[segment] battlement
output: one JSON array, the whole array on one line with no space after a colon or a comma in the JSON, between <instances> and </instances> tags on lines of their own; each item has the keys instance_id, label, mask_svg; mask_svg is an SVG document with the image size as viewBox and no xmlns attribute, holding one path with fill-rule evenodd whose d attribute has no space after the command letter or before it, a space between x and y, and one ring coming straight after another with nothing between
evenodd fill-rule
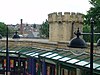
<instances>
[{"instance_id":1,"label":"battlement","mask_svg":"<svg viewBox=\"0 0 100 75\"><path fill-rule=\"evenodd\" d=\"M64 12L64 14L61 13L63 12L57 12L59 13L56 12L48 14L48 21L51 22L60 22L58 21L63 22L72 22L73 21L81 23L83 22L83 14L79 13L69 12Z\"/></svg>"},{"instance_id":2,"label":"battlement","mask_svg":"<svg viewBox=\"0 0 100 75\"><path fill-rule=\"evenodd\" d=\"M57 41L55 42L64 41L69 41L70 40L75 36L74 33L75 32L77 28L81 28L80 29L82 32L83 24L83 14L79 13L69 12L63 12L65 13L60 12L56 13L58 12L56 12L48 14L49 29L49 41ZM72 24L73 22L74 20L74 24Z\"/></svg>"}]
</instances>

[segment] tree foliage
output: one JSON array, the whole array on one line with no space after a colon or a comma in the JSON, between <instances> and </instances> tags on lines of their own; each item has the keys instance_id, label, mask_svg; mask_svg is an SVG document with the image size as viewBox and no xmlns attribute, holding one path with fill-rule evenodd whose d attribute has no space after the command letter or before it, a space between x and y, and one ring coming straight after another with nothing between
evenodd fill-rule
<instances>
[{"instance_id":1,"label":"tree foliage","mask_svg":"<svg viewBox=\"0 0 100 75\"><path fill-rule=\"evenodd\" d=\"M6 34L6 28L7 28L6 24L5 24L2 22L0 22L0 34L3 36L7 35Z\"/></svg>"},{"instance_id":2,"label":"tree foliage","mask_svg":"<svg viewBox=\"0 0 100 75\"><path fill-rule=\"evenodd\" d=\"M1 22L0 23L0 33L4 38L6 35L7 29L7 25L5 23ZM14 32L14 30L8 28L8 32L9 36L12 36Z\"/></svg>"},{"instance_id":3,"label":"tree foliage","mask_svg":"<svg viewBox=\"0 0 100 75\"><path fill-rule=\"evenodd\" d=\"M85 16L85 21L84 19L85 24L84 28L84 32L89 32L90 28L91 23L90 25L90 19L93 18L95 22L94 23L94 32L96 33L100 33L100 0L91 0L88 2L90 2L92 6L88 12L87 10L87 14ZM95 37L95 43L98 39L99 37L100 39L100 36L96 35L95 35L94 39ZM86 38L88 36L84 37L86 36L83 37ZM87 29L88 30L85 29L86 27ZM88 25L88 29L87 27ZM88 41L89 41L89 40L88 39Z\"/></svg>"},{"instance_id":4,"label":"tree foliage","mask_svg":"<svg viewBox=\"0 0 100 75\"><path fill-rule=\"evenodd\" d=\"M44 22L43 23L40 29L40 36L43 38L49 38L49 25L47 20Z\"/></svg>"}]
</instances>

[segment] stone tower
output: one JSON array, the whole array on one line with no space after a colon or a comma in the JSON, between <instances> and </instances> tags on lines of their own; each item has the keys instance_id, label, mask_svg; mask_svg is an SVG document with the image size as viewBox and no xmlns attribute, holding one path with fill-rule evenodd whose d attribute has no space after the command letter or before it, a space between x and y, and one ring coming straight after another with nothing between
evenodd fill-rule
<instances>
[{"instance_id":1,"label":"stone tower","mask_svg":"<svg viewBox=\"0 0 100 75\"><path fill-rule=\"evenodd\" d=\"M62 42L68 41L75 36L74 33L77 29L79 26L80 30L81 31L82 31L83 25L83 15L81 13L77 13L71 12L72 13L68 12L64 12L64 15L62 15L62 12L57 12L59 13L55 12L54 13L48 14L49 29L49 41Z\"/></svg>"}]
</instances>

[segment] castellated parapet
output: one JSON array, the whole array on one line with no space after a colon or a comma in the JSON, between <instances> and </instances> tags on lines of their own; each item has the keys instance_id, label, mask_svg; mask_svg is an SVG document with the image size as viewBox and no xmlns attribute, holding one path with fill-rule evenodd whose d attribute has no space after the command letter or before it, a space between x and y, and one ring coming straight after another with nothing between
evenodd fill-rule
<instances>
[{"instance_id":1,"label":"castellated parapet","mask_svg":"<svg viewBox=\"0 0 100 75\"><path fill-rule=\"evenodd\" d=\"M62 12L57 12L59 13L55 12L54 13L48 14L48 21L51 22L56 22L60 21L69 22L75 21L76 22L83 22L83 15L81 13L77 13L71 12L72 13L68 12L64 12L64 15L62 15Z\"/></svg>"},{"instance_id":2,"label":"castellated parapet","mask_svg":"<svg viewBox=\"0 0 100 75\"><path fill-rule=\"evenodd\" d=\"M75 36L74 35L73 33L75 33L73 32L77 30L77 28L80 28L80 31L82 31L83 25L83 14L79 13L69 12L64 12L64 14L61 13L63 12L57 12L59 13L56 12L48 14L49 29L49 40L52 41L60 42L61 41L68 41Z\"/></svg>"}]
</instances>

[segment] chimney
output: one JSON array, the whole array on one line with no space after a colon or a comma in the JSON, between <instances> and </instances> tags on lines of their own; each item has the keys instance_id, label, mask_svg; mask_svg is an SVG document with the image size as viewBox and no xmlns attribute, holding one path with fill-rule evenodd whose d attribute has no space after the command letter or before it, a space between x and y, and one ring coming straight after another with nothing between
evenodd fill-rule
<instances>
[{"instance_id":1,"label":"chimney","mask_svg":"<svg viewBox=\"0 0 100 75\"><path fill-rule=\"evenodd\" d=\"M20 19L21 24L20 25L20 34L23 35L23 19Z\"/></svg>"}]
</instances>

